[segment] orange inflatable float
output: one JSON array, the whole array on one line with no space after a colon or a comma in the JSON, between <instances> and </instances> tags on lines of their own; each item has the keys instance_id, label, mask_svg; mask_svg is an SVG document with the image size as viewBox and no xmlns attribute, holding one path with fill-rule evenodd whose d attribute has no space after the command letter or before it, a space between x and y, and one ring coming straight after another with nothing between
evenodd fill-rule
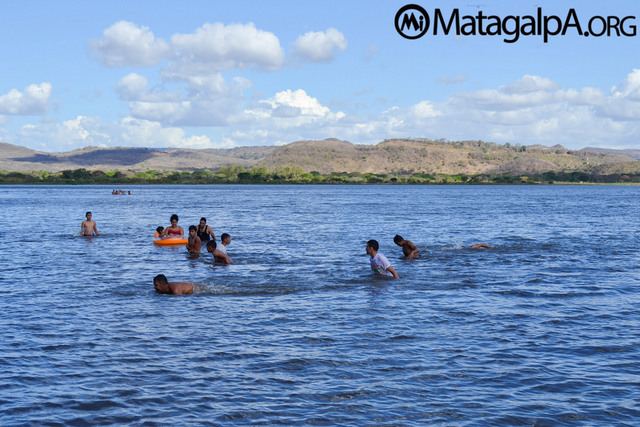
<instances>
[{"instance_id":1,"label":"orange inflatable float","mask_svg":"<svg viewBox=\"0 0 640 427\"><path fill-rule=\"evenodd\" d=\"M169 238L167 239L155 240L152 242L156 245L161 246L164 246L186 245L189 241L187 239L173 238Z\"/></svg>"},{"instance_id":2,"label":"orange inflatable float","mask_svg":"<svg viewBox=\"0 0 640 427\"><path fill-rule=\"evenodd\" d=\"M165 246L186 245L188 242L188 240L183 238L168 238L164 239L154 240L154 244L160 246ZM157 231L154 236L155 238L159 238L159 234Z\"/></svg>"}]
</instances>

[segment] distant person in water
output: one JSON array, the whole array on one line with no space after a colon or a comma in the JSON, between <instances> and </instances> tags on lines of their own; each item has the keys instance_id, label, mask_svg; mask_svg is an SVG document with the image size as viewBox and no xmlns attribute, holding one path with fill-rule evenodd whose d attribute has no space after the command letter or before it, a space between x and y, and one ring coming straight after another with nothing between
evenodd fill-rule
<instances>
[{"instance_id":1,"label":"distant person in water","mask_svg":"<svg viewBox=\"0 0 640 427\"><path fill-rule=\"evenodd\" d=\"M201 251L201 241L197 234L197 228L194 224L189 227L189 233L188 242L186 247L189 253L195 254L199 254Z\"/></svg>"},{"instance_id":2,"label":"distant person in water","mask_svg":"<svg viewBox=\"0 0 640 427\"><path fill-rule=\"evenodd\" d=\"M195 284L188 282L168 282L166 277L162 273L153 278L154 287L157 292L162 294L185 295L192 294L196 288Z\"/></svg>"},{"instance_id":3,"label":"distant person in water","mask_svg":"<svg viewBox=\"0 0 640 427\"><path fill-rule=\"evenodd\" d=\"M231 264L232 260L223 252L217 248L218 244L212 240L207 242L206 247L207 251L213 255L214 261L226 264Z\"/></svg>"},{"instance_id":4,"label":"distant person in water","mask_svg":"<svg viewBox=\"0 0 640 427\"><path fill-rule=\"evenodd\" d=\"M184 232L183 228L177 225L179 220L178 215L174 214L170 218L171 226L167 227L164 231L164 235L167 237L176 238L184 238Z\"/></svg>"},{"instance_id":5,"label":"distant person in water","mask_svg":"<svg viewBox=\"0 0 640 427\"><path fill-rule=\"evenodd\" d=\"M96 223L92 219L92 212L86 212L86 220L82 222L81 227L81 236L96 236L101 234L98 232Z\"/></svg>"},{"instance_id":6,"label":"distant person in water","mask_svg":"<svg viewBox=\"0 0 640 427\"><path fill-rule=\"evenodd\" d=\"M404 239L401 235L396 235L393 240L395 244L401 247L406 259L410 260L414 258L418 255L419 249L410 241Z\"/></svg>"},{"instance_id":7,"label":"distant person in water","mask_svg":"<svg viewBox=\"0 0 640 427\"><path fill-rule=\"evenodd\" d=\"M489 248L493 248L493 246L486 244L475 244L471 246L470 245L470 249L476 249Z\"/></svg>"},{"instance_id":8,"label":"distant person in water","mask_svg":"<svg viewBox=\"0 0 640 427\"><path fill-rule=\"evenodd\" d=\"M210 226L206 222L206 218L202 217L197 228L197 234L202 242L206 242L210 240L217 241L214 233Z\"/></svg>"},{"instance_id":9,"label":"distant person in water","mask_svg":"<svg viewBox=\"0 0 640 427\"><path fill-rule=\"evenodd\" d=\"M377 274L390 277L399 278L398 274L395 270L390 264L387 258L382 254L378 252L379 247L379 243L375 240L368 240L366 247L366 252L371 258L370 265L371 263L371 268L375 274Z\"/></svg>"}]
</instances>

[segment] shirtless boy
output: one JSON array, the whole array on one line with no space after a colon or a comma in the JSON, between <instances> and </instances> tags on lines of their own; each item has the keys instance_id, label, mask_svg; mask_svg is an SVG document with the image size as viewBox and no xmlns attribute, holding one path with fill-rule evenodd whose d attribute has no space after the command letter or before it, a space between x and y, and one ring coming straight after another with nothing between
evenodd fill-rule
<instances>
[{"instance_id":1,"label":"shirtless boy","mask_svg":"<svg viewBox=\"0 0 640 427\"><path fill-rule=\"evenodd\" d=\"M186 247L189 253L194 254L199 254L201 251L201 241L197 234L197 228L194 224L189 227L189 233L188 242Z\"/></svg>"},{"instance_id":2,"label":"shirtless boy","mask_svg":"<svg viewBox=\"0 0 640 427\"><path fill-rule=\"evenodd\" d=\"M403 237L397 234L394 238L394 243L399 246L401 246L406 259L410 260L416 257L419 251L419 250L411 241L403 239Z\"/></svg>"},{"instance_id":3,"label":"shirtless boy","mask_svg":"<svg viewBox=\"0 0 640 427\"><path fill-rule=\"evenodd\" d=\"M82 222L81 227L81 235L89 237L89 236L100 235L97 228L96 222L92 220L92 213L87 211L86 216L86 220Z\"/></svg>"},{"instance_id":4,"label":"shirtless boy","mask_svg":"<svg viewBox=\"0 0 640 427\"><path fill-rule=\"evenodd\" d=\"M207 251L212 254L215 261L226 264L231 264L232 260L224 253L217 248L217 243L212 240L207 242L206 247Z\"/></svg>"},{"instance_id":5,"label":"shirtless boy","mask_svg":"<svg viewBox=\"0 0 640 427\"><path fill-rule=\"evenodd\" d=\"M189 282L168 282L166 277L162 274L158 274L153 280L155 290L159 293L166 294L181 295L185 295L192 294L195 288L194 284Z\"/></svg>"}]
</instances>

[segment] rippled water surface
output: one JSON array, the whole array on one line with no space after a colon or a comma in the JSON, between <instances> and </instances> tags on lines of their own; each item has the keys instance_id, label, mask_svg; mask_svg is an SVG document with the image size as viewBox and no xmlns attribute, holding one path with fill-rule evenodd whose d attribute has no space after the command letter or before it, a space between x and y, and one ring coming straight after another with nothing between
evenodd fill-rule
<instances>
[{"instance_id":1,"label":"rippled water surface","mask_svg":"<svg viewBox=\"0 0 640 427\"><path fill-rule=\"evenodd\" d=\"M0 425L258 425L281 424L346 425L638 425L640 414L640 187L544 186L133 186L131 196L111 196L111 188L99 186L13 187L0 187ZM155 227L167 225L174 212L185 229L205 215L217 236L226 231L233 239L228 252L234 263L229 266L216 265L205 251L199 258L188 258L185 248L157 247L152 244ZM374 238L402 278L391 280L373 277L364 245ZM189 296L157 295L151 279L161 272L171 280L197 281L205 289ZM405 261L391 239L398 232L422 249L419 260ZM92 211L102 236L90 239L77 236L86 211ZM493 244L494 249L469 250L473 243Z\"/></svg>"}]
</instances>

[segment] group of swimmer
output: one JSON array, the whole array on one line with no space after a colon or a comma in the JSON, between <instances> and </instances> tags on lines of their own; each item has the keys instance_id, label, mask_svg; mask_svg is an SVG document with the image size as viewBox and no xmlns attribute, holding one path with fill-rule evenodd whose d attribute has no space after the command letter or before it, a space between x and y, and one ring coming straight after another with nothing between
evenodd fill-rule
<instances>
[{"instance_id":1,"label":"group of swimmer","mask_svg":"<svg viewBox=\"0 0 640 427\"><path fill-rule=\"evenodd\" d=\"M368 240L366 248L366 252L371 258L370 264L374 273L395 278L399 278L399 275L391 265L386 257L378 251L379 247L379 243L375 240ZM414 259L418 256L419 250L412 241L404 239L401 235L396 235L393 240L396 245L401 247L406 260ZM470 246L471 249L493 248L490 245L482 243Z\"/></svg>"},{"instance_id":2,"label":"group of swimmer","mask_svg":"<svg viewBox=\"0 0 640 427\"><path fill-rule=\"evenodd\" d=\"M370 264L372 271L376 274L395 278L399 278L398 274L390 264L387 258L383 254L379 252L379 244L377 240L369 240L366 245L365 252L371 257ZM401 247L404 255L407 260L415 259L418 256L419 250L413 242L405 239L400 235L396 235L393 240L395 244Z\"/></svg>"},{"instance_id":3,"label":"group of swimmer","mask_svg":"<svg viewBox=\"0 0 640 427\"><path fill-rule=\"evenodd\" d=\"M227 254L227 247L231 241L230 235L226 233L221 234L221 245L217 244L214 232L206 222L206 218L202 217L198 226L192 225L188 227L189 233L186 248L190 254L199 255L201 251L202 242L206 242L206 250L212 254L215 262L231 265L232 261ZM370 257L370 265L374 274L396 278L400 278L398 274L384 255L379 252L379 244L377 240L369 240L366 245L365 251ZM192 282L169 282L162 273L153 278L154 287L157 293L180 295L192 294L198 286ZM164 239L173 239L184 240L184 229L178 225L178 215L174 214L170 218L171 225L166 228L161 226L156 229L155 236ZM393 240L396 245L402 248L405 259L410 260L417 258L420 251L412 241L404 239L401 235L396 235ZM91 212L86 212L86 220L82 222L81 235L86 236L99 235L95 221L93 221ZM492 248L492 246L483 243L471 245L470 249Z\"/></svg>"},{"instance_id":4,"label":"group of swimmer","mask_svg":"<svg viewBox=\"0 0 640 427\"><path fill-rule=\"evenodd\" d=\"M227 254L227 246L231 243L231 238L228 233L224 233L220 236L221 240L220 246L217 244L215 235L212 229L206 222L206 218L202 216L198 226L192 225L188 227L189 233L186 248L189 253L193 255L199 255L202 247L202 243L205 242L206 250L213 255L214 261L226 264L231 264L232 260ZM184 229L178 225L179 217L174 213L170 218L171 225L166 228L159 226L156 230L155 236L164 239L173 239L184 240Z\"/></svg>"},{"instance_id":5,"label":"group of swimmer","mask_svg":"<svg viewBox=\"0 0 640 427\"><path fill-rule=\"evenodd\" d=\"M369 240L366 245L365 252L371 257L370 264L371 268L374 274L391 277L396 279L400 277L388 260L383 254L379 252L379 243L375 240ZM191 294L197 289L198 285L190 282L168 282L167 277L162 274L155 276L153 280L155 291L159 293L178 295L186 295ZM418 256L419 250L413 242L405 239L400 235L396 235L393 240L396 245L401 247L406 260L414 259ZM473 249L492 248L492 246L485 244L475 244L469 247ZM223 234L223 240L225 235Z\"/></svg>"},{"instance_id":6,"label":"group of swimmer","mask_svg":"<svg viewBox=\"0 0 640 427\"><path fill-rule=\"evenodd\" d=\"M112 195L131 195L131 191L119 190L114 190L116 189L112 190Z\"/></svg>"},{"instance_id":7,"label":"group of swimmer","mask_svg":"<svg viewBox=\"0 0 640 427\"><path fill-rule=\"evenodd\" d=\"M223 233L220 237L221 241L220 245L217 244L215 235L212 229L206 222L206 218L202 217L199 222L198 226L192 225L188 228L189 233L186 248L190 255L199 255L201 251L202 242L206 242L205 246L207 251L212 254L215 262L226 264L231 264L232 260L227 254L227 247L231 241L231 236L227 233ZM183 295L192 294L197 287L196 284L189 282L168 282L167 278L162 274L155 276L153 281L156 292L166 294ZM163 239L184 239L184 229L178 225L179 217L174 213L170 218L170 226L166 228L159 226L156 230L156 237Z\"/></svg>"}]
</instances>

